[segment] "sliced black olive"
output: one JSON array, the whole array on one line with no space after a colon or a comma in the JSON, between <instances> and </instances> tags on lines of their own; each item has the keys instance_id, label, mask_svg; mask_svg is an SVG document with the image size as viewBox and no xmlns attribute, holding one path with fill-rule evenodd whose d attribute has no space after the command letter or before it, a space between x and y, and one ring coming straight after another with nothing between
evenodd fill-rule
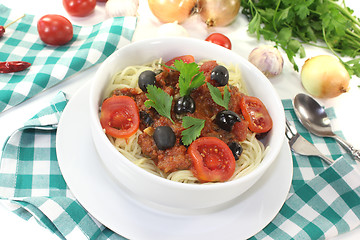
<instances>
[{"instance_id":1,"label":"sliced black olive","mask_svg":"<svg viewBox=\"0 0 360 240\"><path fill-rule=\"evenodd\" d=\"M139 75L138 84L140 88L143 92L147 92L147 86L150 85L155 85L156 80L155 76L156 76L155 72L154 72L150 70L146 70Z\"/></svg>"},{"instance_id":2,"label":"sliced black olive","mask_svg":"<svg viewBox=\"0 0 360 240\"><path fill-rule=\"evenodd\" d=\"M174 146L176 141L176 137L175 134L171 128L172 127L166 126L160 126L155 129L153 136L154 142L155 140L156 145L160 150L164 150L170 148Z\"/></svg>"},{"instance_id":3,"label":"sliced black olive","mask_svg":"<svg viewBox=\"0 0 360 240\"><path fill-rule=\"evenodd\" d=\"M224 86L228 83L229 77L228 69L221 65L215 66L211 73L211 79L216 81L217 82L219 86Z\"/></svg>"},{"instance_id":4,"label":"sliced black olive","mask_svg":"<svg viewBox=\"0 0 360 240\"><path fill-rule=\"evenodd\" d=\"M152 125L152 124L154 121L148 112L144 111L140 111L140 118L144 125L148 126Z\"/></svg>"},{"instance_id":5,"label":"sliced black olive","mask_svg":"<svg viewBox=\"0 0 360 240\"><path fill-rule=\"evenodd\" d=\"M174 111L175 113L180 115L187 112L192 113L194 113L195 109L195 102L192 98L191 96L185 95L187 96L180 97L175 103L174 107Z\"/></svg>"},{"instance_id":6,"label":"sliced black olive","mask_svg":"<svg viewBox=\"0 0 360 240\"><path fill-rule=\"evenodd\" d=\"M232 142L228 144L229 147L233 154L235 158L235 160L238 160L241 155L243 151L243 149L241 145L239 143L235 142Z\"/></svg>"},{"instance_id":7,"label":"sliced black olive","mask_svg":"<svg viewBox=\"0 0 360 240\"><path fill-rule=\"evenodd\" d=\"M235 112L228 110L219 111L215 118L215 122L220 128L230 132L235 122L240 122L241 120L241 119Z\"/></svg>"}]
</instances>

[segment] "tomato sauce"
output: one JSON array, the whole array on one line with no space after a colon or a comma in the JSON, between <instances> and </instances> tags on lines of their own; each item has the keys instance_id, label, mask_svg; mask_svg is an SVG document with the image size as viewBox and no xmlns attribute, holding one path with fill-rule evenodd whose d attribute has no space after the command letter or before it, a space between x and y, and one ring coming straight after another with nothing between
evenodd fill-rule
<instances>
[{"instance_id":1,"label":"tomato sauce","mask_svg":"<svg viewBox=\"0 0 360 240\"><path fill-rule=\"evenodd\" d=\"M145 112L152 120L150 126L144 119L140 119L140 128L143 132L138 139L138 143L141 147L143 155L152 159L159 168L166 173L170 173L178 170L189 169L191 166L191 159L187 152L187 146L184 146L181 141L181 133L184 129L182 125L181 117L176 115L173 111L175 101L173 100L171 116L175 123L173 123L167 118L160 115L152 108L148 109L144 104L147 98L144 92L136 88L124 88L116 89L112 94L119 95L126 95L134 98L140 112ZM227 144L233 141L243 141L246 137L248 129L246 124L238 124L236 127L236 132L229 132L220 128L215 124L214 119L217 113L225 109L213 101L206 83L191 92L191 97L195 100L196 106L196 111L186 115L205 120L205 127L202 129L200 137L217 137ZM156 146L154 139L145 129L150 127L154 129L159 126L167 126L171 127L176 136L176 142L173 148L163 150L159 150ZM176 100L179 96L179 89L178 84L179 72L173 71L164 71L156 75L156 86L161 88ZM229 106L229 110L234 111L242 118L242 114L239 105L240 101L244 94L240 92L238 88L233 86L229 86L229 90L231 95ZM206 81L214 85L211 81L210 76L211 71L218 64L214 61L210 61L204 63L199 70L204 72ZM221 92L228 86L219 87Z\"/></svg>"}]
</instances>

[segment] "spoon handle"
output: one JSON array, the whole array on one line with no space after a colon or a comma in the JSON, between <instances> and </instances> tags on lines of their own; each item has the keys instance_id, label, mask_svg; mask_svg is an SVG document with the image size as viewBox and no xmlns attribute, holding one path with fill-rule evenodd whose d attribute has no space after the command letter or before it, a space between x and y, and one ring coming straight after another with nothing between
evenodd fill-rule
<instances>
[{"instance_id":1,"label":"spoon handle","mask_svg":"<svg viewBox=\"0 0 360 240\"><path fill-rule=\"evenodd\" d=\"M339 142L354 158L355 160L360 161L360 151L356 149L349 143L337 135L334 135L333 138Z\"/></svg>"}]
</instances>

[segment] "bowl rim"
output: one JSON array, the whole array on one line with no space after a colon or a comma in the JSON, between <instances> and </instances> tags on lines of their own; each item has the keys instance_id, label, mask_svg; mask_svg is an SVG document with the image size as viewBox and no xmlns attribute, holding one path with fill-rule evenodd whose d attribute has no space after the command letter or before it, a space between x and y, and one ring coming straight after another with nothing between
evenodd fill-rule
<instances>
[{"instance_id":1,"label":"bowl rim","mask_svg":"<svg viewBox=\"0 0 360 240\"><path fill-rule=\"evenodd\" d=\"M130 168L138 174L142 174L157 184L164 185L168 185L179 189L194 190L210 189L214 190L218 189L231 188L234 186L239 185L243 182L247 182L255 179L254 184L258 177L259 179L275 160L279 153L285 137L285 135L280 133L281 129L285 129L285 115L281 100L275 89L268 78L258 69L246 59L235 52L218 45L195 38L183 37L157 37L133 42L117 50L108 57L99 67L90 83L90 119L92 122L92 137L94 137L94 130L97 135L101 136L107 149L122 158L124 158L128 161L119 161L127 167ZM274 102L275 107L281 111L279 113L284 121L279 122L278 132L281 138L276 140L278 143L266 153L259 166L249 173L237 179L224 182L218 182L210 184L197 184L177 182L158 176L143 169L133 163L118 151L116 149L107 138L102 129L98 118L98 114L97 110L99 107L97 103L99 99L94 99L94 95L96 91L95 86L97 86L96 80L107 67L107 64L113 62L120 55L124 52L134 49L140 46L162 42L173 42L173 44L181 41L182 43L202 45L206 47L217 49L226 52L234 57L239 59L239 63L243 64L265 80L266 87L270 88L272 93L275 97ZM109 79L100 82L109 82ZM246 78L244 81L247 82ZM104 160L102 160L105 165Z\"/></svg>"}]
</instances>

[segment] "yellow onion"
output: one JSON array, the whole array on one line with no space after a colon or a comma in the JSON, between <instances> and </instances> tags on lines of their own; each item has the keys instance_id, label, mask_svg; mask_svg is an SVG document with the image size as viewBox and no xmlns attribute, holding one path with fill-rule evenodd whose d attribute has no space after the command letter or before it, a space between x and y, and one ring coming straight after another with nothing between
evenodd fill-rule
<instances>
[{"instance_id":1,"label":"yellow onion","mask_svg":"<svg viewBox=\"0 0 360 240\"><path fill-rule=\"evenodd\" d=\"M302 68L301 73L301 78L302 84L306 91L315 97L324 98L330 98L338 96L343 93L347 92L349 90L349 86L350 76L346 69L337 58L329 55L320 55L306 60Z\"/></svg>"},{"instance_id":2,"label":"yellow onion","mask_svg":"<svg viewBox=\"0 0 360 240\"><path fill-rule=\"evenodd\" d=\"M198 7L198 11L200 15L202 20L206 23L208 27L219 26L225 26L229 24L234 21L238 14L241 4L241 0L199 0Z\"/></svg>"},{"instance_id":3,"label":"yellow onion","mask_svg":"<svg viewBox=\"0 0 360 240\"><path fill-rule=\"evenodd\" d=\"M148 2L150 9L155 16L162 22L167 23L171 23L176 21L179 23L181 23L187 19L191 14L196 4L197 0L148 0Z\"/></svg>"}]
</instances>

